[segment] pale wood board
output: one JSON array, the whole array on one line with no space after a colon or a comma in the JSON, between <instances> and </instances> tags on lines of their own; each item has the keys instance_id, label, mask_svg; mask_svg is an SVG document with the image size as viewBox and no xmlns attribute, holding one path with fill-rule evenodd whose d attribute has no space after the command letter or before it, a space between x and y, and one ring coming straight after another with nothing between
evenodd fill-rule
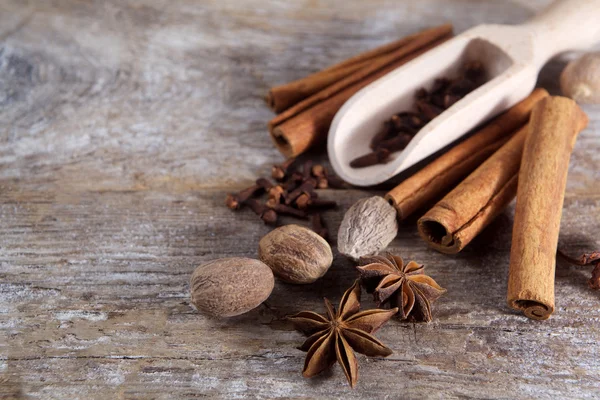
<instances>
[{"instance_id":1,"label":"pale wood board","mask_svg":"<svg viewBox=\"0 0 600 400\"><path fill-rule=\"evenodd\" d=\"M427 249L416 233L414 220L405 225L390 249L426 265L426 270L449 292L434 305L434 323L424 325L391 321L377 335L395 351L388 359L361 359L358 388L350 390L339 367L311 381L300 377L304 354L296 348L304 339L281 318L306 308L321 311L323 295L336 301L357 276L351 263L338 255L326 277L311 286L294 286L278 282L267 303L246 315L226 320L209 319L196 312L189 303L188 281L193 268L204 261L225 256L256 256L257 240L268 231L248 210L235 214L222 205L225 193L245 187L281 158L269 141L265 123L273 116L261 100L269 86L295 79L357 53L425 27L451 21L459 32L483 22L520 23L548 1L423 0L419 1L278 1L250 0L46 1L2 0L0 10L0 398L80 399L225 397L230 398L596 398L600 396L600 294L586 288L589 270L558 264L556 288L557 311L548 322L531 321L505 307L505 298L513 206L462 253L452 258ZM574 254L600 248L600 108L587 106L591 125L581 134L571 161L560 243ZM349 191L322 193L341 202L339 208L324 217L335 232L345 210L358 199L379 192ZM557 77L565 62L555 61L542 71L541 84L557 94Z\"/></svg>"}]
</instances>

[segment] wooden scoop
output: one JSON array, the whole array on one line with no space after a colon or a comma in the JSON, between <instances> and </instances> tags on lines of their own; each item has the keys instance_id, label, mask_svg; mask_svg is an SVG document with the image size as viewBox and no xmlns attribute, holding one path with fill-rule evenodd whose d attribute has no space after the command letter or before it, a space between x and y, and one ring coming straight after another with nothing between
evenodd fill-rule
<instances>
[{"instance_id":1,"label":"wooden scoop","mask_svg":"<svg viewBox=\"0 0 600 400\"><path fill-rule=\"evenodd\" d=\"M344 180L357 186L367 186L382 183L451 143L481 123L504 111L525 98L534 88L539 70L551 57L568 50L585 49L600 41L600 0L560 0L555 2L539 15L521 26L495 25L481 25L471 29L424 54L367 86L350 98L338 112L331 125L328 137L328 155L335 172ZM394 155L392 160L387 163L357 169L350 167L350 161L370 151L369 144L372 137L393 114L410 109L416 92L420 87L430 88L436 78L457 75L460 68L468 61L480 61L484 66L488 75L486 83L463 98L422 128L403 151Z\"/></svg>"}]
</instances>

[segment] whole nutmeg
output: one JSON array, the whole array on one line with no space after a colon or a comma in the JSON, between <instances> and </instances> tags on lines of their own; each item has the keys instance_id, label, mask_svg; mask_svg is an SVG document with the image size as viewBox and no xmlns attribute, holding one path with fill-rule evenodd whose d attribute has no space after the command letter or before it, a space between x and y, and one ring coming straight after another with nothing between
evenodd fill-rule
<instances>
[{"instance_id":1,"label":"whole nutmeg","mask_svg":"<svg viewBox=\"0 0 600 400\"><path fill-rule=\"evenodd\" d=\"M563 94L582 104L600 104L600 52L595 52L586 54L579 58L570 62L565 68L561 74L560 80L561 88Z\"/></svg>"},{"instance_id":2,"label":"whole nutmeg","mask_svg":"<svg viewBox=\"0 0 600 400\"><path fill-rule=\"evenodd\" d=\"M259 258L270 267L275 275L282 280L290 283L303 284L311 283L324 275L332 264L333 256L329 244L320 236L314 232L304 227L292 224L279 227L263 237L259 243Z\"/></svg>"},{"instance_id":3,"label":"whole nutmeg","mask_svg":"<svg viewBox=\"0 0 600 400\"><path fill-rule=\"evenodd\" d=\"M340 225L338 233L338 248L339 252L355 260L363 256L376 254L385 249L388 245L396 236L398 231L397 214L395 208L388 203L384 198L377 196L362 199L355 203L346 213Z\"/></svg>"},{"instance_id":4,"label":"whole nutmeg","mask_svg":"<svg viewBox=\"0 0 600 400\"><path fill-rule=\"evenodd\" d=\"M270 268L261 261L247 258L224 258L211 261L196 268L191 277L190 286L192 303L202 312L218 317L230 317L245 313L256 307L268 298L274 288L274 277Z\"/></svg>"}]
</instances>

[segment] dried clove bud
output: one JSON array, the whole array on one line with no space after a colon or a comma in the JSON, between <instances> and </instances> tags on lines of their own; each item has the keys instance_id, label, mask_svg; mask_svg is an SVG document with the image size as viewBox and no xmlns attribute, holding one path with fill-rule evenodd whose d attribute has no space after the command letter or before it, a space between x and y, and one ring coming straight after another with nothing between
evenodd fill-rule
<instances>
[{"instance_id":1,"label":"dried clove bud","mask_svg":"<svg viewBox=\"0 0 600 400\"><path fill-rule=\"evenodd\" d=\"M295 158L290 158L281 164L275 165L272 168L272 177L278 181L281 181L285 179L285 178L289 173L296 160Z\"/></svg>"},{"instance_id":2,"label":"dried clove bud","mask_svg":"<svg viewBox=\"0 0 600 400\"><path fill-rule=\"evenodd\" d=\"M241 205L264 189L261 185L256 184L245 189L235 194L228 194L226 198L225 203L227 207L233 210L239 209Z\"/></svg>"},{"instance_id":3,"label":"dried clove bud","mask_svg":"<svg viewBox=\"0 0 600 400\"><path fill-rule=\"evenodd\" d=\"M311 197L310 195L306 193L302 193L301 195L296 198L295 203L298 208L302 210L304 210L307 208L311 201Z\"/></svg>"},{"instance_id":4,"label":"dried clove bud","mask_svg":"<svg viewBox=\"0 0 600 400\"><path fill-rule=\"evenodd\" d=\"M313 162L310 160L306 160L303 166L302 172L302 176L303 180L306 180L310 178L311 176L312 170L312 166Z\"/></svg>"},{"instance_id":5,"label":"dried clove bud","mask_svg":"<svg viewBox=\"0 0 600 400\"><path fill-rule=\"evenodd\" d=\"M308 216L305 211L299 210L297 209L284 204L278 204L274 205L273 210L280 214L288 215L293 216L299 218L307 218Z\"/></svg>"},{"instance_id":6,"label":"dried clove bud","mask_svg":"<svg viewBox=\"0 0 600 400\"><path fill-rule=\"evenodd\" d=\"M285 194L285 191L281 185L276 185L271 188L268 193L268 199L266 203L267 207L273 208L274 205L281 203L281 200Z\"/></svg>"},{"instance_id":7,"label":"dried clove bud","mask_svg":"<svg viewBox=\"0 0 600 400\"><path fill-rule=\"evenodd\" d=\"M390 152L394 152L402 150L408 145L412 138L413 137L406 133L399 133L397 136L391 139L384 141L380 143L380 148L388 150Z\"/></svg>"},{"instance_id":8,"label":"dried clove bud","mask_svg":"<svg viewBox=\"0 0 600 400\"><path fill-rule=\"evenodd\" d=\"M379 148L372 152L362 156L356 158L349 163L352 168L362 168L378 164L385 163L388 159L390 152L388 149L383 148Z\"/></svg>"},{"instance_id":9,"label":"dried clove bud","mask_svg":"<svg viewBox=\"0 0 600 400\"><path fill-rule=\"evenodd\" d=\"M418 110L427 120L431 120L441 114L443 110L440 108L432 104L422 101L417 101L416 106Z\"/></svg>"},{"instance_id":10,"label":"dried clove bud","mask_svg":"<svg viewBox=\"0 0 600 400\"><path fill-rule=\"evenodd\" d=\"M256 214L263 220L265 224L270 225L275 225L277 221L277 214L274 210L269 208L262 204L256 199L249 199L246 203L252 210Z\"/></svg>"},{"instance_id":11,"label":"dried clove bud","mask_svg":"<svg viewBox=\"0 0 600 400\"><path fill-rule=\"evenodd\" d=\"M382 128L371 140L370 147L372 150L376 150L380 143L387 139L394 133L394 129L398 129L395 125L396 120L400 119L396 116L393 116L391 121L385 121Z\"/></svg>"},{"instance_id":12,"label":"dried clove bud","mask_svg":"<svg viewBox=\"0 0 600 400\"><path fill-rule=\"evenodd\" d=\"M325 174L325 170L323 166L318 164L313 166L311 171L312 175L317 181L317 188L320 189L325 189L329 187L328 182Z\"/></svg>"},{"instance_id":13,"label":"dried clove bud","mask_svg":"<svg viewBox=\"0 0 600 400\"><path fill-rule=\"evenodd\" d=\"M327 180L328 186L329 188L338 189L343 189L347 187L347 186L346 182L345 182L337 176L329 173L326 168L325 170L324 168L324 173L325 177Z\"/></svg>"},{"instance_id":14,"label":"dried clove bud","mask_svg":"<svg viewBox=\"0 0 600 400\"><path fill-rule=\"evenodd\" d=\"M310 178L303 182L299 187L295 189L286 196L285 203L288 205L295 201L302 193L306 194L310 197L314 191L316 187L316 179Z\"/></svg>"},{"instance_id":15,"label":"dried clove bud","mask_svg":"<svg viewBox=\"0 0 600 400\"><path fill-rule=\"evenodd\" d=\"M267 192L274 186L272 182L267 179L263 177L256 179L256 185L261 187Z\"/></svg>"}]
</instances>

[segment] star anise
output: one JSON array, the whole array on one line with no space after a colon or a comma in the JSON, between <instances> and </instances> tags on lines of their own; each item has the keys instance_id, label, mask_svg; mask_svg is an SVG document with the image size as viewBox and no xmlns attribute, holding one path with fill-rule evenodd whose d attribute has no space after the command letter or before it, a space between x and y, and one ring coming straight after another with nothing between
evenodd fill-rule
<instances>
[{"instance_id":1,"label":"star anise","mask_svg":"<svg viewBox=\"0 0 600 400\"><path fill-rule=\"evenodd\" d=\"M328 299L324 299L326 310L326 316L305 310L287 318L294 324L295 328L309 337L299 349L307 352L302 376L312 377L331 367L337 361L341 366L351 387L355 387L358 377L358 365L356 357L353 351L369 356L389 356L393 351L371 335L390 319L399 310L395 308L389 310L375 309L359 312L360 306L360 287L358 279L352 287L344 293L337 312Z\"/></svg>"},{"instance_id":2,"label":"star anise","mask_svg":"<svg viewBox=\"0 0 600 400\"><path fill-rule=\"evenodd\" d=\"M428 322L432 320L431 303L447 291L441 287L430 277L424 274L424 266L412 261L405 265L402 258L387 253L383 255L363 257L359 260L362 265L357 267L361 276L362 283L369 293L374 293L374 298L379 307L389 302L390 306L400 308L399 316L403 319L407 319L418 322Z\"/></svg>"}]
</instances>

